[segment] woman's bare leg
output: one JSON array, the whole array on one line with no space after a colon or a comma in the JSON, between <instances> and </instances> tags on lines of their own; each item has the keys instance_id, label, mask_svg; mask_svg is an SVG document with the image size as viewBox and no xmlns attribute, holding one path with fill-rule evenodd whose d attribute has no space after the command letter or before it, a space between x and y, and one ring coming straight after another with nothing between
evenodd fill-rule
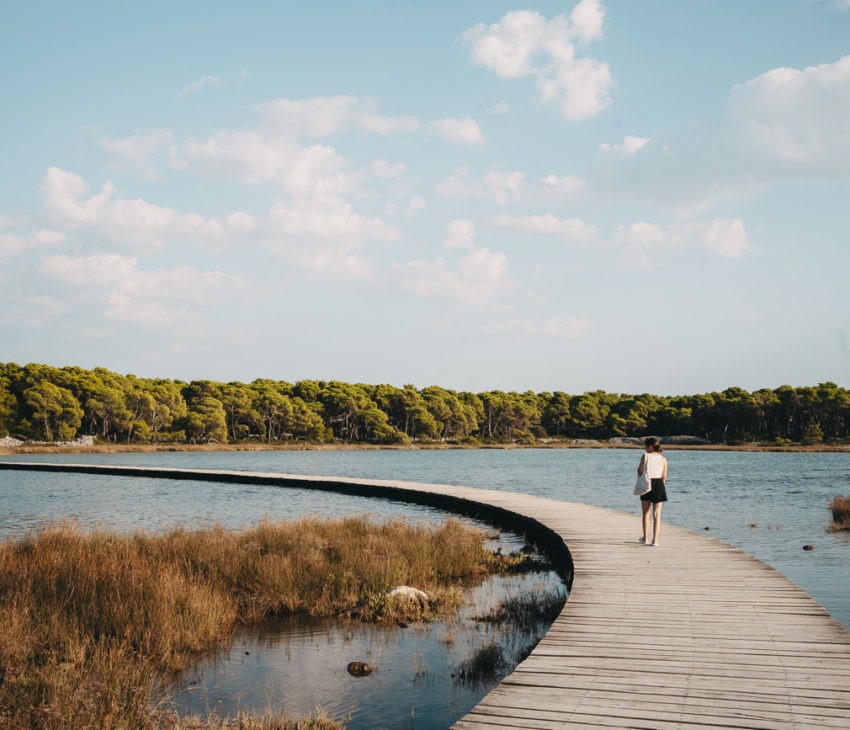
<instances>
[{"instance_id":1,"label":"woman's bare leg","mask_svg":"<svg viewBox=\"0 0 850 730\"><path fill-rule=\"evenodd\" d=\"M642 516L642 522L643 536L642 540L644 543L648 543L648 532L650 517L651 502L647 500L641 500Z\"/></svg>"},{"instance_id":2,"label":"woman's bare leg","mask_svg":"<svg viewBox=\"0 0 850 730\"><path fill-rule=\"evenodd\" d=\"M653 505L653 536L652 545L657 546L659 545L659 541L661 529L661 515L663 502L659 502Z\"/></svg>"}]
</instances>

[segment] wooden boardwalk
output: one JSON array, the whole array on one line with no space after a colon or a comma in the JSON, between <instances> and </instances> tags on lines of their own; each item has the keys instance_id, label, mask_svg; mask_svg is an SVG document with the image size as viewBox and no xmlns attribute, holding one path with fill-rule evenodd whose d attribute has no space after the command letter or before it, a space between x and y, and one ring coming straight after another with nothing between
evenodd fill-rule
<instances>
[{"instance_id":1,"label":"wooden boardwalk","mask_svg":"<svg viewBox=\"0 0 850 730\"><path fill-rule=\"evenodd\" d=\"M547 537L556 550L566 545L572 558L572 590L563 610L532 654L453 727L463 730L502 730L506 728L747 728L771 730L789 728L850 728L850 634L805 592L776 571L743 552L708 536L664 524L661 547L640 546L638 513L631 514L504 491L381 480L349 479L222 471L3 462L0 468L70 471L299 486L417 502L498 519Z\"/></svg>"}]
</instances>

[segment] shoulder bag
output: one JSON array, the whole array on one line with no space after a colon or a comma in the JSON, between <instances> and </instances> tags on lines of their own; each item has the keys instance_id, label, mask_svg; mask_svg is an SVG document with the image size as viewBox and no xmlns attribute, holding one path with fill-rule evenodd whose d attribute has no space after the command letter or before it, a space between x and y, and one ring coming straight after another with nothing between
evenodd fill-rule
<instances>
[{"instance_id":1,"label":"shoulder bag","mask_svg":"<svg viewBox=\"0 0 850 730\"><path fill-rule=\"evenodd\" d=\"M645 453L643 461L643 471L637 478L633 492L634 495L641 496L651 491L651 480L648 474L648 458L649 454Z\"/></svg>"}]
</instances>

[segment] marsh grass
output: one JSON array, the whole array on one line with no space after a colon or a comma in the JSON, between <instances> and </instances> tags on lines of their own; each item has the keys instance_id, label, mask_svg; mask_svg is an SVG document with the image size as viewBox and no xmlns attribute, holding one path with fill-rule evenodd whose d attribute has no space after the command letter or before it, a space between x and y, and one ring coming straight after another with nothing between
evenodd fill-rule
<instances>
[{"instance_id":1,"label":"marsh grass","mask_svg":"<svg viewBox=\"0 0 850 730\"><path fill-rule=\"evenodd\" d=\"M503 649L493 641L478 648L469 659L463 661L454 669L453 678L457 683L474 685L486 681L495 681L506 664Z\"/></svg>"},{"instance_id":2,"label":"marsh grass","mask_svg":"<svg viewBox=\"0 0 850 730\"><path fill-rule=\"evenodd\" d=\"M313 716L302 718L286 717L272 711L268 711L261 716L239 713L235 718L222 718L214 713L205 717L193 716L181 719L174 714L165 719L165 727L169 730L344 730L345 725L319 711Z\"/></svg>"},{"instance_id":3,"label":"marsh grass","mask_svg":"<svg viewBox=\"0 0 850 730\"><path fill-rule=\"evenodd\" d=\"M49 525L20 540L0 544L0 726L17 728L102 727L167 727L168 714L163 711L164 678L231 635L235 626L278 615L306 613L316 616L350 616L373 621L419 620L453 612L462 598L462 585L508 569L521 557L496 555L485 548L485 534L452 518L437 526L415 525L399 518L379 524L360 517L329 522L306 518L282 523L264 522L243 530L177 528L164 534L138 533L123 535L101 530L86 532L68 523ZM429 593L434 600L425 608L387 600L385 592L398 585L412 585ZM331 727L320 725L282 725L280 718L271 720L241 717L241 725L215 725L211 718L204 727L269 727Z\"/></svg>"},{"instance_id":4,"label":"marsh grass","mask_svg":"<svg viewBox=\"0 0 850 730\"><path fill-rule=\"evenodd\" d=\"M564 605L566 598L563 594L557 592L535 591L515 596L509 596L503 599L487 613L476 617L476 621L493 624L510 624L518 630L526 630L531 629L543 623L549 624L558 616Z\"/></svg>"},{"instance_id":5,"label":"marsh grass","mask_svg":"<svg viewBox=\"0 0 850 730\"><path fill-rule=\"evenodd\" d=\"M850 496L836 496L830 504L833 517L832 531L846 530L850 530Z\"/></svg>"}]
</instances>

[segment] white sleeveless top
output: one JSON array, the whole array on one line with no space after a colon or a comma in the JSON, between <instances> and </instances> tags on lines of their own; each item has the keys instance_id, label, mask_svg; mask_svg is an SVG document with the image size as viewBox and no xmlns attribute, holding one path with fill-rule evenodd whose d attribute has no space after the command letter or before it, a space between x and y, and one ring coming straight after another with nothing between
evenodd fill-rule
<instances>
[{"instance_id":1,"label":"white sleeveless top","mask_svg":"<svg viewBox=\"0 0 850 730\"><path fill-rule=\"evenodd\" d=\"M650 479L657 478L661 478L663 475L663 458L660 454L654 453L645 453L645 459L644 463L647 474Z\"/></svg>"}]
</instances>

